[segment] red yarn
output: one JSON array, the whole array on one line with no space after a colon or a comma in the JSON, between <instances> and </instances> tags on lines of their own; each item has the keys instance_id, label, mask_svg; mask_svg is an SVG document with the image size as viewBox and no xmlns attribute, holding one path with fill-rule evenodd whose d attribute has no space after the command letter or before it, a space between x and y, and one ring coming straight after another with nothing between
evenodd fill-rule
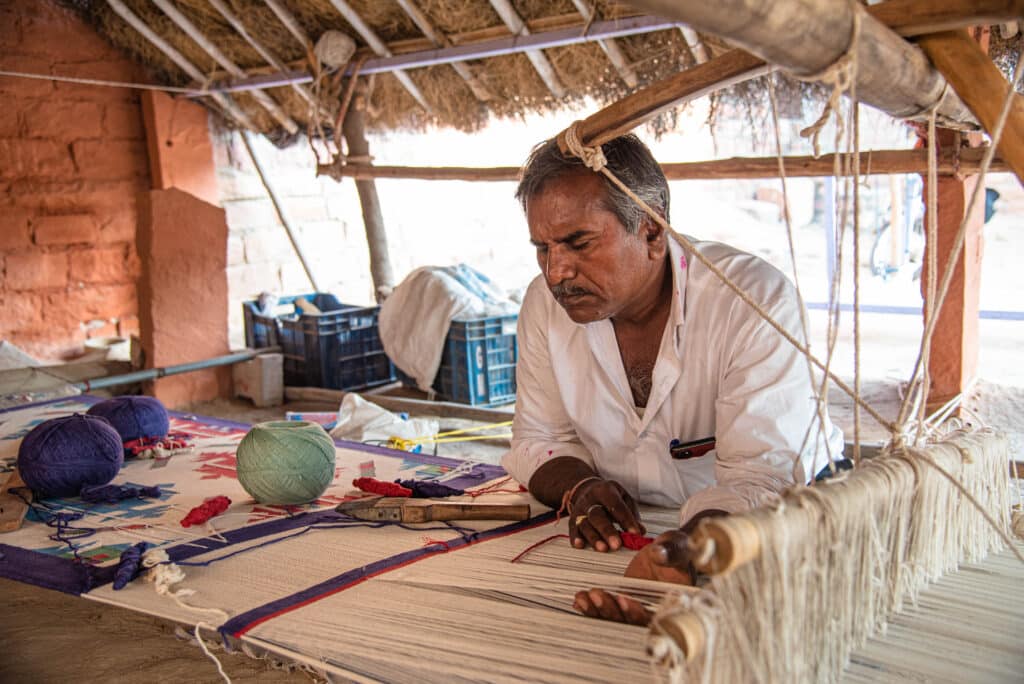
<instances>
[{"instance_id":1,"label":"red yarn","mask_svg":"<svg viewBox=\"0 0 1024 684\"><path fill-rule=\"evenodd\" d=\"M203 524L213 517L222 513L230 506L231 501L228 497L220 495L210 498L206 500L200 505L190 510L186 517L182 519L180 524L184 527L188 527L195 525Z\"/></svg>"},{"instance_id":2,"label":"red yarn","mask_svg":"<svg viewBox=\"0 0 1024 684\"><path fill-rule=\"evenodd\" d=\"M646 537L642 535L624 531L619 534L625 548L632 550L640 550L656 540L652 537Z\"/></svg>"},{"instance_id":3,"label":"red yarn","mask_svg":"<svg viewBox=\"0 0 1024 684\"><path fill-rule=\"evenodd\" d=\"M378 480L374 478L366 477L360 477L352 481L353 486L363 491L384 496L393 497L411 497L413 493L411 489L407 488L396 483Z\"/></svg>"},{"instance_id":4,"label":"red yarn","mask_svg":"<svg viewBox=\"0 0 1024 684\"><path fill-rule=\"evenodd\" d=\"M515 488L506 488L505 486L511 480L511 476L507 476L487 486L471 491L466 491L466 494L474 498L485 494L502 493L515 493L528 492L527 488L517 483Z\"/></svg>"}]
</instances>

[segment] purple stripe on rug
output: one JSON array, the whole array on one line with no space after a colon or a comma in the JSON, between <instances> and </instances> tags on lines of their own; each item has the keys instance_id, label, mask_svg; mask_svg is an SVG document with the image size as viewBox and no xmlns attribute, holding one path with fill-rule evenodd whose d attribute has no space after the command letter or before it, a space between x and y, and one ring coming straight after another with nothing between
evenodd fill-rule
<instances>
[{"instance_id":1,"label":"purple stripe on rug","mask_svg":"<svg viewBox=\"0 0 1024 684\"><path fill-rule=\"evenodd\" d=\"M446 542L443 546L439 544L411 550L350 570L306 589L242 613L225 622L219 629L225 640L230 636L239 637L247 631L264 622L349 588L373 577L434 555L450 552L484 541L533 528L554 520L556 515L553 510L525 521L512 523L488 531L478 532Z\"/></svg>"},{"instance_id":2,"label":"purple stripe on rug","mask_svg":"<svg viewBox=\"0 0 1024 684\"><path fill-rule=\"evenodd\" d=\"M8 545L0 543L0 577L74 595L85 593L91 589L112 581L116 566L103 567L87 566L70 559Z\"/></svg>"}]
</instances>

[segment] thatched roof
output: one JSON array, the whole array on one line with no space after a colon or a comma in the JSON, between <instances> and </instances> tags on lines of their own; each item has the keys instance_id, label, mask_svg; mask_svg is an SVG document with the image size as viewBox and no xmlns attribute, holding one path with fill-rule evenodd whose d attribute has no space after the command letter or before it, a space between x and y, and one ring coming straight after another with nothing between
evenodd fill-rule
<instances>
[{"instance_id":1,"label":"thatched roof","mask_svg":"<svg viewBox=\"0 0 1024 684\"><path fill-rule=\"evenodd\" d=\"M601 104L613 101L630 90L597 41L543 50L566 91L562 97L555 97L524 53L512 54L468 62L467 67L492 96L483 102L450 64L419 68L407 72L430 105L431 112L422 108L394 76L386 72L371 78L368 124L374 130L421 129L434 124L469 131L482 127L490 117L516 117L533 112L564 108L591 98ZM69 0L105 37L148 68L159 82L176 86L198 85L187 74L101 0ZM634 73L639 87L695 64L695 58L678 28L614 39ZM414 0L436 29L457 44L512 34L488 0ZM274 71L207 0L174 0L174 5L233 61L251 74ZM308 66L307 52L262 0L224 0L255 38L290 67ZM349 0L351 6L396 55L434 47L397 2L376 0ZM216 79L227 76L208 54L149 0L123 0L132 11L204 73ZM328 29L340 30L353 38L362 53L372 54L364 41L328 0L282 0L313 42ZM571 0L511 0L533 33L577 26L582 33L588 24ZM311 106L290 87L269 88L266 92L303 128L310 122ZM262 132L281 139L281 126L247 92L231 95ZM640 15L633 7L608 0L585 0L596 12L595 20L606 20ZM326 77L321 96L329 108L336 108L343 83L333 85ZM728 48L710 36L703 36L710 57Z\"/></svg>"}]
</instances>

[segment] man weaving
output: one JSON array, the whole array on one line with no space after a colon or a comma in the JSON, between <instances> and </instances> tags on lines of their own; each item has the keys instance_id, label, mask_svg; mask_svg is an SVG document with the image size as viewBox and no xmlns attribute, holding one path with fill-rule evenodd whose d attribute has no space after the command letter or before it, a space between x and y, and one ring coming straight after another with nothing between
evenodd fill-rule
<instances>
[{"instance_id":1,"label":"man weaving","mask_svg":"<svg viewBox=\"0 0 1024 684\"><path fill-rule=\"evenodd\" d=\"M516 194L524 209L541 272L528 289L520 314L518 333L517 401L511 450L502 465L540 501L568 513L570 540L575 547L614 552L622 545L618 530L644 532L636 503L681 507L679 531L667 533L636 555L626 575L691 583L685 535L701 517L747 511L793 483L805 483L843 453L843 435L826 419L820 421L806 361L799 352L615 186L574 157L562 155L554 139L536 148L527 162ZM781 272L760 259L718 242L693 243L798 339L803 338L795 289ZM608 169L664 218L669 217L669 191L665 176L647 147L629 134L602 145ZM587 615L637 623L648 619L640 604L596 589L577 594L576 607Z\"/></svg>"}]
</instances>

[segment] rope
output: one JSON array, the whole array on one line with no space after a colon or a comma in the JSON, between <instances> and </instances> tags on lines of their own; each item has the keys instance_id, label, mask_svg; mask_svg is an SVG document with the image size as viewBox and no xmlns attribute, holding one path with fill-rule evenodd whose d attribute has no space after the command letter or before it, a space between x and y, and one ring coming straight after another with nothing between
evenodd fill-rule
<instances>
[{"instance_id":1,"label":"rope","mask_svg":"<svg viewBox=\"0 0 1024 684\"><path fill-rule=\"evenodd\" d=\"M858 6L851 2L852 16L851 35L847 49L829 66L818 72L805 75L791 74L797 79L803 81L821 82L832 85L832 91L820 116L812 125L800 131L801 137L811 137L815 159L820 156L819 137L831 114L835 112L837 120L837 128L842 127L842 120L838 110L842 94L853 86L856 80L857 64L856 52L860 36L862 16Z\"/></svg>"},{"instance_id":2,"label":"rope","mask_svg":"<svg viewBox=\"0 0 1024 684\"><path fill-rule=\"evenodd\" d=\"M16 71L0 70L0 76L4 76L40 80L44 80L85 85L155 91L190 95L195 96L213 95L213 92L200 89L139 83L54 75L40 74Z\"/></svg>"},{"instance_id":3,"label":"rope","mask_svg":"<svg viewBox=\"0 0 1024 684\"><path fill-rule=\"evenodd\" d=\"M778 165L783 197L783 215L786 226L786 232L794 283L798 301L801 327L802 333L810 349L810 336L805 303L799 280L787 186L787 178L785 170L785 161L782 153L780 127L774 78L767 79L770 107L775 136L776 160ZM820 426L825 424L824 404L819 401L816 405ZM814 385L814 368L809 358L805 355L810 385ZM804 438L804 446L810 435L810 426ZM833 461L829 459L829 469L834 469ZM799 459L794 457L794 468L799 463Z\"/></svg>"},{"instance_id":4,"label":"rope","mask_svg":"<svg viewBox=\"0 0 1024 684\"><path fill-rule=\"evenodd\" d=\"M935 311L940 313L951 283L955 267L962 250L970 217L984 186L984 180L994 156L1012 105L1017 88L1024 73L1024 59L1020 59L1016 65L1012 82L1007 90L997 122L990 134L991 142L983 156L977 179L945 266L935 303ZM911 390L919 379L926 351L926 346L930 345L938 316L930 316L926 324L921 345L908 386ZM900 409L896 424L902 426L907 418L913 392L908 392ZM930 140L928 145L932 145L934 141Z\"/></svg>"},{"instance_id":5,"label":"rope","mask_svg":"<svg viewBox=\"0 0 1024 684\"><path fill-rule=\"evenodd\" d=\"M463 442L492 439L511 438L511 433L504 433L455 437L451 436L495 429L501 427L507 427L512 425L512 421L502 422L437 433L435 435L408 439L392 436L388 441L388 447L408 451L418 445Z\"/></svg>"},{"instance_id":6,"label":"rope","mask_svg":"<svg viewBox=\"0 0 1024 684\"><path fill-rule=\"evenodd\" d=\"M606 162L603 153L595 154L592 149L583 147L580 141L578 128L582 122L577 120L564 132L564 138L568 151L580 158L588 168L601 173L640 207L644 212L687 250L699 262L713 274L738 297L749 306L767 323L830 378L838 387L861 404L866 412L883 426L891 430L895 429L894 424L886 419L867 403L857 397L854 392L843 380L827 369L821 361L813 355L807 346L796 338L777 321L768 312L706 256L699 252L690 240L681 234L676 232L668 222L604 166Z\"/></svg>"}]
</instances>

